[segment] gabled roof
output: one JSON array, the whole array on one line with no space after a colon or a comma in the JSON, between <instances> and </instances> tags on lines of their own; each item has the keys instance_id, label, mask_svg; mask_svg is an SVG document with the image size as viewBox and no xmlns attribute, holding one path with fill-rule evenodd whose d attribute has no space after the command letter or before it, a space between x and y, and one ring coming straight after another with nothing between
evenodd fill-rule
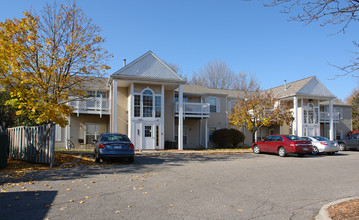
<instances>
[{"instance_id":1,"label":"gabled roof","mask_svg":"<svg viewBox=\"0 0 359 220\"><path fill-rule=\"evenodd\" d=\"M173 82L181 83L185 83L185 80L183 79L176 73L164 62L155 55L152 51L148 51L148 52L144 54L127 65L114 73L110 77L124 79L141 80Z\"/></svg>"},{"instance_id":2,"label":"gabled roof","mask_svg":"<svg viewBox=\"0 0 359 220\"><path fill-rule=\"evenodd\" d=\"M296 81L280 86L266 90L267 91L272 91L275 97L280 98L290 97L297 96L304 96L321 97L331 99L335 98L335 97L319 80L316 76L313 76L306 78Z\"/></svg>"}]
</instances>

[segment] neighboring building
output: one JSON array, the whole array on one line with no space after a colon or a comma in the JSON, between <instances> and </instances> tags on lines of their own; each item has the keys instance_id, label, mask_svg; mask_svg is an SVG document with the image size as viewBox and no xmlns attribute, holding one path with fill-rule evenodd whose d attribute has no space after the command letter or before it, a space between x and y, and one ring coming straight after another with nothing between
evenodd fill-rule
<instances>
[{"instance_id":1,"label":"neighboring building","mask_svg":"<svg viewBox=\"0 0 359 220\"><path fill-rule=\"evenodd\" d=\"M84 87L91 97L84 100L74 101L70 103L75 109L73 114L69 117L70 125L62 129L58 127L56 135L57 147L65 147L69 138L76 146L83 146L98 138L101 133L108 132L115 132L127 134L137 149L164 149L168 146L178 146L178 149L207 148L210 136L214 130L229 127L227 115L235 105L238 98L244 98L244 93L240 91L217 89L211 89L196 85L189 85L164 62L153 53L149 51L111 75L109 79L99 78L94 82ZM257 138L260 139L270 134L279 133L295 134L300 136L309 135L320 135L336 139L344 137L351 129L351 106L340 103L334 102L335 96L314 76L270 89L277 98L291 100L295 119L291 126L275 126L264 128L257 132ZM249 145L253 141L250 132L244 128L239 128L246 135L245 144Z\"/></svg>"}]
</instances>

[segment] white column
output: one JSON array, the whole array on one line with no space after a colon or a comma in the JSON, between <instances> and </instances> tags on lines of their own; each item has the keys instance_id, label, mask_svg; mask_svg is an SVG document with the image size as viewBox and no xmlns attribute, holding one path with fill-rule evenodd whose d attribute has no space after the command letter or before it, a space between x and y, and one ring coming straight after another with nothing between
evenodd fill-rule
<instances>
[{"instance_id":1,"label":"white column","mask_svg":"<svg viewBox=\"0 0 359 220\"><path fill-rule=\"evenodd\" d=\"M205 122L205 149L208 149L208 124L207 120L208 120L206 117Z\"/></svg>"},{"instance_id":2,"label":"white column","mask_svg":"<svg viewBox=\"0 0 359 220\"><path fill-rule=\"evenodd\" d=\"M297 97L294 97L293 99L294 107L293 105L294 115L293 130L292 134L294 135L298 135L298 130L297 132L298 128L298 101Z\"/></svg>"},{"instance_id":3,"label":"white column","mask_svg":"<svg viewBox=\"0 0 359 220\"><path fill-rule=\"evenodd\" d=\"M135 137L135 134L132 134L132 118L134 115L134 83L131 83L130 88L130 96L128 100L128 134L127 134L130 139L130 140L134 141L134 140L130 138Z\"/></svg>"},{"instance_id":4,"label":"white column","mask_svg":"<svg viewBox=\"0 0 359 220\"><path fill-rule=\"evenodd\" d=\"M183 150L183 85L179 85L179 99L178 97L179 103L179 109L178 126L178 148L179 150Z\"/></svg>"},{"instance_id":5,"label":"white column","mask_svg":"<svg viewBox=\"0 0 359 220\"><path fill-rule=\"evenodd\" d=\"M329 132L330 140L332 140L333 142L334 138L334 129L333 114L333 100L330 100L329 103L329 109L330 125Z\"/></svg>"},{"instance_id":6,"label":"white column","mask_svg":"<svg viewBox=\"0 0 359 220\"><path fill-rule=\"evenodd\" d=\"M69 116L68 119L69 123L66 127L66 143L65 143L66 145L66 149L69 149L69 141L71 137L71 130L70 132L71 126L70 128L71 124L71 116ZM86 137L86 135L84 138L85 141Z\"/></svg>"},{"instance_id":7,"label":"white column","mask_svg":"<svg viewBox=\"0 0 359 220\"><path fill-rule=\"evenodd\" d=\"M112 118L112 132L117 132L117 81L115 80L113 80L112 87Z\"/></svg>"},{"instance_id":8,"label":"white column","mask_svg":"<svg viewBox=\"0 0 359 220\"><path fill-rule=\"evenodd\" d=\"M164 84L162 84L161 89L161 95L162 93L161 100L161 117L160 134L160 142L161 144L160 149L164 149L165 142L164 141L164 130L165 122L164 124L165 112L165 88Z\"/></svg>"}]
</instances>

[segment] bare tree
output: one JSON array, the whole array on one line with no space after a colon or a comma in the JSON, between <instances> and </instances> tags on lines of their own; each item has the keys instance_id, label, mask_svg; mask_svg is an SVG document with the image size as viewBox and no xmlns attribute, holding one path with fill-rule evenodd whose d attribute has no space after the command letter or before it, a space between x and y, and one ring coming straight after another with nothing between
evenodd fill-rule
<instances>
[{"instance_id":1,"label":"bare tree","mask_svg":"<svg viewBox=\"0 0 359 220\"><path fill-rule=\"evenodd\" d=\"M245 73L239 73L236 76L233 90L243 91L247 91L251 92L255 91L259 91L261 90L260 86L260 82L257 79L257 78L251 75L249 75Z\"/></svg>"},{"instance_id":2,"label":"bare tree","mask_svg":"<svg viewBox=\"0 0 359 220\"><path fill-rule=\"evenodd\" d=\"M165 61L164 61L171 69L186 81L188 80L187 74L184 74L182 68L180 67L176 64Z\"/></svg>"},{"instance_id":3,"label":"bare tree","mask_svg":"<svg viewBox=\"0 0 359 220\"><path fill-rule=\"evenodd\" d=\"M210 88L221 89L232 89L234 85L235 79L235 75L234 73L228 66L224 61L218 60L212 60L207 63L198 73L194 72L190 83L193 84L199 85Z\"/></svg>"},{"instance_id":4,"label":"bare tree","mask_svg":"<svg viewBox=\"0 0 359 220\"><path fill-rule=\"evenodd\" d=\"M340 25L339 32L345 33L345 31L348 27L350 23L359 21L358 13L359 11L359 1L357 0L288 0L267 0L270 2L265 4L268 6L276 6L281 5L284 9L283 13L289 13L296 12L295 16L291 17L292 20L303 22L306 24L309 24L315 22L319 22L321 26L325 26L329 24L336 25ZM333 65L345 73L339 75L335 75L335 78L342 75L346 75L349 73L353 73L359 71L359 52L353 52L353 57L349 64L341 67ZM358 43L354 41L354 46L359 47Z\"/></svg>"}]
</instances>

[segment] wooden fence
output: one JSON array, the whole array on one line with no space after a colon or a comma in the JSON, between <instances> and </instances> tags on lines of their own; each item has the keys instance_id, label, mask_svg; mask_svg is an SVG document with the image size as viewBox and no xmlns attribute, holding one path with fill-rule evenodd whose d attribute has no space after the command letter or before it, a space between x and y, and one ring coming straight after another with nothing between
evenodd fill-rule
<instances>
[{"instance_id":1,"label":"wooden fence","mask_svg":"<svg viewBox=\"0 0 359 220\"><path fill-rule=\"evenodd\" d=\"M54 166L55 158L54 159L55 143L55 124L49 124L47 125L38 126L32 127L26 127L22 126L20 127L10 128L7 130L9 138L9 157L16 159L39 163L49 163L51 168Z\"/></svg>"}]
</instances>

